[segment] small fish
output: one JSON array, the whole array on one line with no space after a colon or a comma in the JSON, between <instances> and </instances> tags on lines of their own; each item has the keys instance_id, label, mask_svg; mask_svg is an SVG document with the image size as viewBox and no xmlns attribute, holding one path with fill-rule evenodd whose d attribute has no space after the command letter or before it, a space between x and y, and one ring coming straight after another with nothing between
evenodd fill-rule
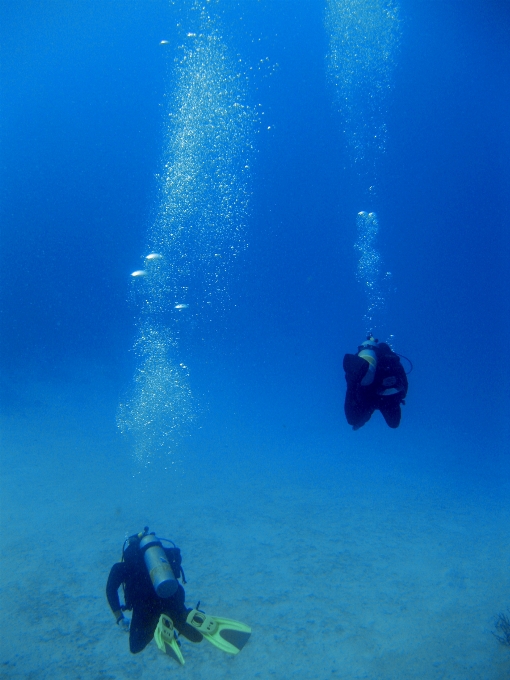
<instances>
[{"instance_id":1,"label":"small fish","mask_svg":"<svg viewBox=\"0 0 510 680\"><path fill-rule=\"evenodd\" d=\"M186 309L190 306L189 305L184 303L177 303L174 308L179 310Z\"/></svg>"},{"instance_id":2,"label":"small fish","mask_svg":"<svg viewBox=\"0 0 510 680\"><path fill-rule=\"evenodd\" d=\"M162 45L170 44L169 43L169 41L167 40L161 40L159 44Z\"/></svg>"},{"instance_id":3,"label":"small fish","mask_svg":"<svg viewBox=\"0 0 510 680\"><path fill-rule=\"evenodd\" d=\"M145 276L147 272L144 270L139 270L132 272L131 276L134 277L141 277Z\"/></svg>"},{"instance_id":4,"label":"small fish","mask_svg":"<svg viewBox=\"0 0 510 680\"><path fill-rule=\"evenodd\" d=\"M160 254L156 253L151 253L144 258L147 260L158 260L163 258L164 257Z\"/></svg>"}]
</instances>

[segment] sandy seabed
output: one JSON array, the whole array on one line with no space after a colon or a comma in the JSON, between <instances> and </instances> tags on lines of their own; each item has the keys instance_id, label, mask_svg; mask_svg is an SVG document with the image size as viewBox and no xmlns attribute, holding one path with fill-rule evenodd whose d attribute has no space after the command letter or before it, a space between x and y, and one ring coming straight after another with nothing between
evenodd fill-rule
<instances>
[{"instance_id":1,"label":"sandy seabed","mask_svg":"<svg viewBox=\"0 0 510 680\"><path fill-rule=\"evenodd\" d=\"M214 680L261 678L308 680L364 678L385 680L509 680L510 650L493 637L495 615L510 605L509 507L498 498L472 498L442 483L431 485L395 470L385 475L376 464L359 465L360 453L345 447L327 454L329 468L322 474L296 474L278 462L278 447L258 461L255 441L238 430L223 437L222 449L202 430L199 438L189 437L176 457L138 466L115 429L112 392L84 385L30 385L2 417L1 518L2 537L0 678L70 680L173 677ZM146 525L181 546L189 607L199 600L204 611L248 622L254 633L241 654L231 658L204 641L197 646L183 639L184 668L160 652L153 641L139 656L129 654L127 635L116 626L105 599L104 588L111 565L119 559L123 538ZM318 436L308 453L319 469L325 443Z\"/></svg>"}]
</instances>

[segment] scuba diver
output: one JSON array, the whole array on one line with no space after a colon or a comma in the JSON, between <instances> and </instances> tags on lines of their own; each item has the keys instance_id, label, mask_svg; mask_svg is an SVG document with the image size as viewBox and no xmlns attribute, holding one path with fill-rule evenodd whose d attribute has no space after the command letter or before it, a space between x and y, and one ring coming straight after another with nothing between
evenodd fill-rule
<instances>
[{"instance_id":1,"label":"scuba diver","mask_svg":"<svg viewBox=\"0 0 510 680\"><path fill-rule=\"evenodd\" d=\"M401 418L401 404L405 404L405 399L408 388L408 382L406 373L400 361L399 355L393 351L387 343L381 342L369 335L359 348L357 354L345 354L343 361L343 366L347 383L347 388L344 408L347 421L355 431L362 427L371 417L375 410L380 410L386 422L390 428L398 428Z\"/></svg>"},{"instance_id":2,"label":"scuba diver","mask_svg":"<svg viewBox=\"0 0 510 680\"><path fill-rule=\"evenodd\" d=\"M122 559L111 568L106 587L107 600L118 625L124 630L129 632L129 646L132 654L140 653L153 638L160 649L183 665L185 661L180 649L179 633L192 642L201 642L203 637L226 653L237 654L244 646L251 635L251 628L239 622L228 619L209 616L198 609L200 602L194 610L185 607L185 590L178 580L186 581L181 564L182 560L180 550L171 540L157 538L146 526L142 532L125 539L122 551ZM124 605L120 604L118 589L122 584L124 593ZM131 623L122 613L127 610L133 612ZM163 547L162 542L170 543L173 547Z\"/></svg>"}]
</instances>

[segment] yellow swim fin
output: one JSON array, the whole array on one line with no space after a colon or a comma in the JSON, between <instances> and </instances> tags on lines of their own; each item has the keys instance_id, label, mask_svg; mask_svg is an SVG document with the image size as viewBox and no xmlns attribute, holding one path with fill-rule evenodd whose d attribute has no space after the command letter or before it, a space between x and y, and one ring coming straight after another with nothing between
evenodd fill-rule
<instances>
[{"instance_id":1,"label":"yellow swim fin","mask_svg":"<svg viewBox=\"0 0 510 680\"><path fill-rule=\"evenodd\" d=\"M240 622L224 618L210 616L196 609L192 609L187 616L187 623L197 629L209 642L225 652L231 654L237 654L244 646L247 642L251 634L251 628Z\"/></svg>"},{"instance_id":2,"label":"yellow swim fin","mask_svg":"<svg viewBox=\"0 0 510 680\"><path fill-rule=\"evenodd\" d=\"M180 646L177 640L172 619L167 614L161 614L159 621L154 634L154 639L159 649L170 656L175 660L182 665L184 665L185 661L180 649Z\"/></svg>"}]
</instances>

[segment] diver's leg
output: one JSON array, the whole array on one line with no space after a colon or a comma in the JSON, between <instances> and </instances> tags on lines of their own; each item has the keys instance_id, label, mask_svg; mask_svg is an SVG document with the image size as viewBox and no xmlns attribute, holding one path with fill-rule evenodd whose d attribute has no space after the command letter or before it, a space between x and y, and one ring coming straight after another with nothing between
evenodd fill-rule
<instances>
[{"instance_id":1,"label":"diver's leg","mask_svg":"<svg viewBox=\"0 0 510 680\"><path fill-rule=\"evenodd\" d=\"M352 428L355 431L359 429L367 423L370 419L375 409L371 408L367 408L355 423L353 423Z\"/></svg>"},{"instance_id":2,"label":"diver's leg","mask_svg":"<svg viewBox=\"0 0 510 680\"><path fill-rule=\"evenodd\" d=\"M388 426L393 429L398 428L401 418L401 410L400 401L392 401L388 403L381 402L379 408Z\"/></svg>"},{"instance_id":3,"label":"diver's leg","mask_svg":"<svg viewBox=\"0 0 510 680\"><path fill-rule=\"evenodd\" d=\"M348 424L352 426L354 430L361 428L369 420L375 409L373 407L360 397L359 389L355 388L353 389L348 387L344 405L344 410Z\"/></svg>"},{"instance_id":4,"label":"diver's leg","mask_svg":"<svg viewBox=\"0 0 510 680\"><path fill-rule=\"evenodd\" d=\"M193 642L201 642L203 635L195 628L186 622L187 615L192 610L185 607L185 593L183 588L180 584L174 596L166 600L164 611L171 618L177 631L189 640Z\"/></svg>"},{"instance_id":5,"label":"diver's leg","mask_svg":"<svg viewBox=\"0 0 510 680\"><path fill-rule=\"evenodd\" d=\"M134 607L130 628L129 644L131 653L136 654L142 651L150 642L153 638L155 630L159 620L160 612L153 609Z\"/></svg>"}]
</instances>

